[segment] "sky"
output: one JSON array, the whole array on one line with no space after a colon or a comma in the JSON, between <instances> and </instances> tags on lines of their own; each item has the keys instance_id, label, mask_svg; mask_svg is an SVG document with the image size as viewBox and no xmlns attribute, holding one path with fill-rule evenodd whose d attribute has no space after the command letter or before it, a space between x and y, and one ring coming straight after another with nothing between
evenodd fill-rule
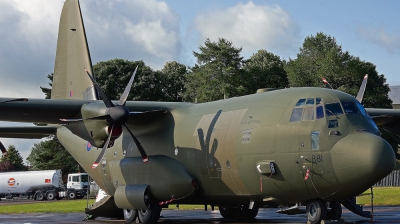
<instances>
[{"instance_id":1,"label":"sky","mask_svg":"<svg viewBox=\"0 0 400 224\"><path fill-rule=\"evenodd\" d=\"M305 38L320 32L334 37L343 50L365 61L375 64L377 72L384 75L389 85L400 85L400 28L399 24L400 18L400 1L394 0L383 1L359 0L348 1L342 0L333 1L301 0L294 1L284 0L257 0L251 1L229 0L203 0L199 1L187 0L81 0L80 3L93 64L102 61L117 58L132 60L142 60L149 66L155 70L161 69L166 62L175 61L192 67L196 62L192 51L197 51L207 38L214 42L223 37L232 42L235 47L242 47L242 57L248 58L259 50L264 49L286 60L295 59ZM0 0L0 97L14 97L45 98L39 87L48 87L47 75L53 73L59 20L64 0ZM33 144L41 140L0 139L5 146L13 144L25 159L29 154ZM16 125L12 123L0 122L0 126Z\"/></svg>"}]
</instances>

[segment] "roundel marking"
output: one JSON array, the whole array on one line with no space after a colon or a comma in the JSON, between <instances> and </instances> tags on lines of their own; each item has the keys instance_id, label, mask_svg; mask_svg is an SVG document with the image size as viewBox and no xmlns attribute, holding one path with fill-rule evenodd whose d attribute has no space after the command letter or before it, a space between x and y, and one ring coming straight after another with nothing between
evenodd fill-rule
<instances>
[{"instance_id":1,"label":"roundel marking","mask_svg":"<svg viewBox=\"0 0 400 224\"><path fill-rule=\"evenodd\" d=\"M8 185L10 186L14 186L16 181L15 180L14 178L10 178L8 181Z\"/></svg>"},{"instance_id":2,"label":"roundel marking","mask_svg":"<svg viewBox=\"0 0 400 224\"><path fill-rule=\"evenodd\" d=\"M89 142L88 142L86 147L87 151L90 151L92 147L91 143Z\"/></svg>"}]
</instances>

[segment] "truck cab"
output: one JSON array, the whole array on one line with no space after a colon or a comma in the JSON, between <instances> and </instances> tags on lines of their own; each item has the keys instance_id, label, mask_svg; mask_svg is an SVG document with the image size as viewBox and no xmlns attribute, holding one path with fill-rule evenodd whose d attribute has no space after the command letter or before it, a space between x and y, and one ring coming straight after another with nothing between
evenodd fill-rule
<instances>
[{"instance_id":1,"label":"truck cab","mask_svg":"<svg viewBox=\"0 0 400 224\"><path fill-rule=\"evenodd\" d=\"M88 174L86 173L74 173L68 175L67 190L67 197L71 199L79 198L83 198L87 193L89 184L88 179Z\"/></svg>"}]
</instances>

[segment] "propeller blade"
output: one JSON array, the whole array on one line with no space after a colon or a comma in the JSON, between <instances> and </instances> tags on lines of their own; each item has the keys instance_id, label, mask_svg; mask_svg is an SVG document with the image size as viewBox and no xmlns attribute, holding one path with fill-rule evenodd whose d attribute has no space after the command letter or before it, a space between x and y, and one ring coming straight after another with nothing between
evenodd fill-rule
<instances>
[{"instance_id":1,"label":"propeller blade","mask_svg":"<svg viewBox=\"0 0 400 224\"><path fill-rule=\"evenodd\" d=\"M358 93L356 99L361 103L363 98L366 87L367 82L368 78L368 74L367 73L364 77L363 81L361 85Z\"/></svg>"},{"instance_id":2,"label":"propeller blade","mask_svg":"<svg viewBox=\"0 0 400 224\"><path fill-rule=\"evenodd\" d=\"M3 156L6 156L7 155L7 151L3 144L2 143L1 141L0 143L0 149L2 153Z\"/></svg>"},{"instance_id":3,"label":"propeller blade","mask_svg":"<svg viewBox=\"0 0 400 224\"><path fill-rule=\"evenodd\" d=\"M324 83L326 88L328 88L333 89L331 85L329 83L325 78L322 78L323 83Z\"/></svg>"},{"instance_id":4,"label":"propeller blade","mask_svg":"<svg viewBox=\"0 0 400 224\"><path fill-rule=\"evenodd\" d=\"M97 91L105 104L107 108L114 107L114 105L105 93L97 83L86 68L85 69L85 70L87 74L93 83L94 86Z\"/></svg>"},{"instance_id":5,"label":"propeller blade","mask_svg":"<svg viewBox=\"0 0 400 224\"><path fill-rule=\"evenodd\" d=\"M129 93L131 89L132 84L135 77L135 76L138 66L137 66L130 79L127 86L126 87L118 103L119 105L124 106L125 106L126 101L128 97Z\"/></svg>"},{"instance_id":6,"label":"propeller blade","mask_svg":"<svg viewBox=\"0 0 400 224\"><path fill-rule=\"evenodd\" d=\"M108 137L106 142L102 149L102 150L99 155L95 162L93 163L92 167L93 169L97 167L102 160L108 147L112 134L114 127L113 125L111 128L111 130Z\"/></svg>"},{"instance_id":7,"label":"propeller blade","mask_svg":"<svg viewBox=\"0 0 400 224\"><path fill-rule=\"evenodd\" d=\"M13 99L2 101L0 103L5 103L17 101L28 101L28 99L26 98L15 98L17 99Z\"/></svg>"},{"instance_id":8,"label":"propeller blade","mask_svg":"<svg viewBox=\"0 0 400 224\"><path fill-rule=\"evenodd\" d=\"M128 131L132 137L142 157L143 162L146 163L148 162L148 157L145 151L138 140L130 130L126 124L124 124L124 126Z\"/></svg>"},{"instance_id":9,"label":"propeller blade","mask_svg":"<svg viewBox=\"0 0 400 224\"><path fill-rule=\"evenodd\" d=\"M105 115L101 116L88 118L74 119L60 119L60 121L67 122L77 122L87 120L105 120L110 116L108 115Z\"/></svg>"}]
</instances>

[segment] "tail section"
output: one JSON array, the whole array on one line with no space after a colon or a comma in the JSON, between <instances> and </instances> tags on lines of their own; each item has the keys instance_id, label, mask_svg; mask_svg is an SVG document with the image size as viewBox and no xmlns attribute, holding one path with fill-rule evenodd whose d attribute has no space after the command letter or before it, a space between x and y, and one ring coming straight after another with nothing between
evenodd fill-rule
<instances>
[{"instance_id":1,"label":"tail section","mask_svg":"<svg viewBox=\"0 0 400 224\"><path fill-rule=\"evenodd\" d=\"M92 82L89 77L85 73L84 67L85 68L93 73L90 55L80 8L79 1L77 0L66 0L63 7L60 20L56 56L53 78L53 82L51 95L51 99L83 99L94 100L98 98Z\"/></svg>"}]
</instances>

